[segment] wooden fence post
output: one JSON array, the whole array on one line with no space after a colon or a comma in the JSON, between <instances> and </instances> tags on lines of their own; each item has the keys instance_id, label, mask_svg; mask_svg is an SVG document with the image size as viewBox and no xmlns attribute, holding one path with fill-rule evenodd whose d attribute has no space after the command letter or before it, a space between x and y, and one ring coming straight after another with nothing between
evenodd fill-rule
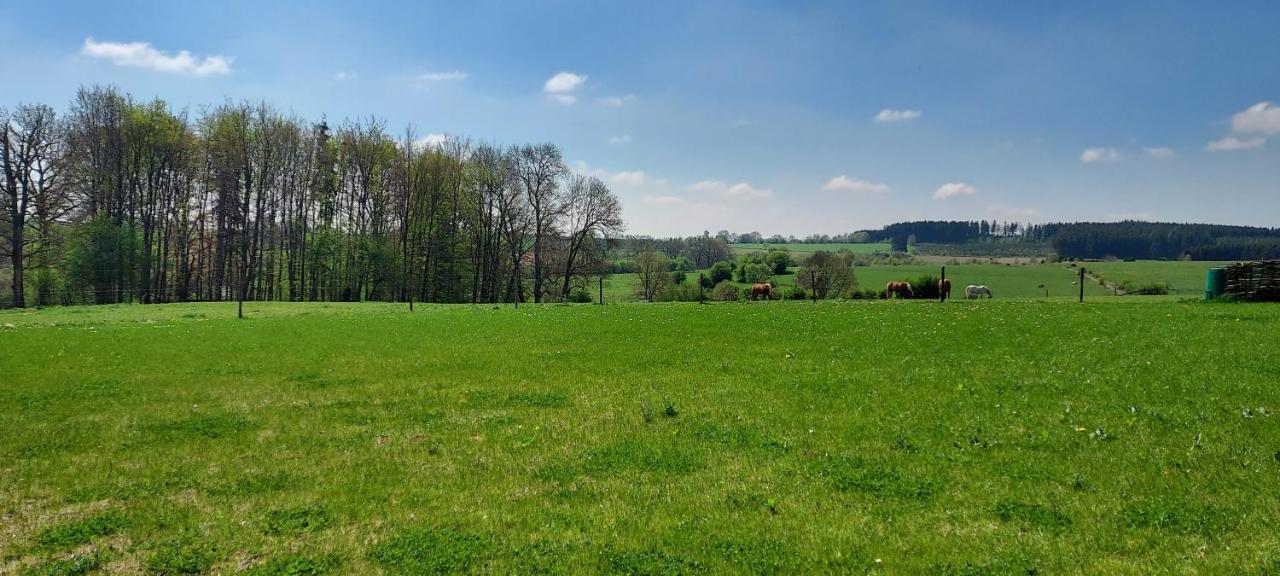
<instances>
[{"instance_id":1,"label":"wooden fence post","mask_svg":"<svg viewBox=\"0 0 1280 576\"><path fill-rule=\"evenodd\" d=\"M1079 295L1078 302L1083 303L1084 299L1084 291L1085 273L1086 273L1085 269L1082 265L1079 269L1079 277L1078 281Z\"/></svg>"},{"instance_id":2,"label":"wooden fence post","mask_svg":"<svg viewBox=\"0 0 1280 576\"><path fill-rule=\"evenodd\" d=\"M604 305L603 294L603 280L605 276L601 275L598 280L599 286L599 297L598 301L600 305Z\"/></svg>"},{"instance_id":3,"label":"wooden fence post","mask_svg":"<svg viewBox=\"0 0 1280 576\"><path fill-rule=\"evenodd\" d=\"M699 286L699 302L700 304L704 302L704 276L701 272L699 275L698 288Z\"/></svg>"},{"instance_id":4,"label":"wooden fence post","mask_svg":"<svg viewBox=\"0 0 1280 576\"><path fill-rule=\"evenodd\" d=\"M939 302L944 302L946 299L947 293L945 290L944 286L946 282L946 268L944 264L941 268L941 278L939 284Z\"/></svg>"}]
</instances>

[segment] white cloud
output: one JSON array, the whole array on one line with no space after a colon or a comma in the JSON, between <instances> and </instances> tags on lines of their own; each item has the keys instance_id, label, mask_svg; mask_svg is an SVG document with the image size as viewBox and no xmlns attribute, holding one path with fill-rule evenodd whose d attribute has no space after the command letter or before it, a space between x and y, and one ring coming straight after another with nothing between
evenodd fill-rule
<instances>
[{"instance_id":1,"label":"white cloud","mask_svg":"<svg viewBox=\"0 0 1280 576\"><path fill-rule=\"evenodd\" d=\"M414 144L419 147L429 149L437 148L445 144L448 140L448 135L437 133L429 133L414 141Z\"/></svg>"},{"instance_id":2,"label":"white cloud","mask_svg":"<svg viewBox=\"0 0 1280 576\"><path fill-rule=\"evenodd\" d=\"M416 76L416 80L427 82L456 81L461 81L467 79L467 75L464 71L454 70L452 71L446 71L423 73Z\"/></svg>"},{"instance_id":3,"label":"white cloud","mask_svg":"<svg viewBox=\"0 0 1280 576\"><path fill-rule=\"evenodd\" d=\"M358 73L351 71L339 71L333 74L331 78L336 81L345 81L358 79Z\"/></svg>"},{"instance_id":4,"label":"white cloud","mask_svg":"<svg viewBox=\"0 0 1280 576\"><path fill-rule=\"evenodd\" d=\"M648 195L643 197L643 200L648 203L667 206L684 204L684 200L678 197L669 195L657 196Z\"/></svg>"},{"instance_id":5,"label":"white cloud","mask_svg":"<svg viewBox=\"0 0 1280 576\"><path fill-rule=\"evenodd\" d=\"M608 144L626 144L631 142L631 136L628 134L623 134L621 135L612 135L608 137Z\"/></svg>"},{"instance_id":6,"label":"white cloud","mask_svg":"<svg viewBox=\"0 0 1280 576\"><path fill-rule=\"evenodd\" d=\"M633 93L621 96L611 96L600 99L599 102L603 106L616 108L621 107L630 102L634 102L637 98Z\"/></svg>"},{"instance_id":7,"label":"white cloud","mask_svg":"<svg viewBox=\"0 0 1280 576\"><path fill-rule=\"evenodd\" d=\"M905 110L883 109L872 119L877 123L894 123L911 121L917 119L922 116L922 112L918 110Z\"/></svg>"},{"instance_id":8,"label":"white cloud","mask_svg":"<svg viewBox=\"0 0 1280 576\"><path fill-rule=\"evenodd\" d=\"M771 197L773 192L769 189L756 188L746 182L741 182L733 184L728 184L722 181L704 180L689 186L689 191L702 192L710 192L732 198L764 198Z\"/></svg>"},{"instance_id":9,"label":"white cloud","mask_svg":"<svg viewBox=\"0 0 1280 576\"><path fill-rule=\"evenodd\" d=\"M543 91L554 101L566 106L574 104L577 100L577 96L573 94L586 82L588 76L567 72L559 72L547 80L544 84Z\"/></svg>"},{"instance_id":10,"label":"white cloud","mask_svg":"<svg viewBox=\"0 0 1280 576\"><path fill-rule=\"evenodd\" d=\"M1085 149L1080 155L1080 159L1083 163L1106 162L1114 162L1119 161L1121 157L1119 152L1115 148L1098 147Z\"/></svg>"},{"instance_id":11,"label":"white cloud","mask_svg":"<svg viewBox=\"0 0 1280 576\"><path fill-rule=\"evenodd\" d=\"M1167 159L1175 157L1176 153L1172 148L1166 147L1149 147L1144 149L1145 152L1149 157L1159 159Z\"/></svg>"},{"instance_id":12,"label":"white cloud","mask_svg":"<svg viewBox=\"0 0 1280 576\"><path fill-rule=\"evenodd\" d=\"M184 50L173 56L156 49L146 42L115 43L111 42L97 42L91 36L84 40L81 54L89 57L106 60L118 66L144 68L159 72L199 76L228 75L231 71L231 65L235 59L219 55L213 55L199 58Z\"/></svg>"},{"instance_id":13,"label":"white cloud","mask_svg":"<svg viewBox=\"0 0 1280 576\"><path fill-rule=\"evenodd\" d=\"M642 186L648 182L648 175L643 171L637 170L635 171L623 171L614 173L608 177L607 182L613 185L620 186L628 186L635 187Z\"/></svg>"},{"instance_id":14,"label":"white cloud","mask_svg":"<svg viewBox=\"0 0 1280 576\"><path fill-rule=\"evenodd\" d=\"M938 188L934 193L934 198L938 200L946 200L953 197L973 195L978 192L978 188L962 182L949 182Z\"/></svg>"},{"instance_id":15,"label":"white cloud","mask_svg":"<svg viewBox=\"0 0 1280 576\"><path fill-rule=\"evenodd\" d=\"M839 190L856 192L875 193L882 193L890 191L890 187L887 184L860 180L851 178L845 175L841 175L831 179L823 185L823 189L828 190Z\"/></svg>"},{"instance_id":16,"label":"white cloud","mask_svg":"<svg viewBox=\"0 0 1280 576\"><path fill-rule=\"evenodd\" d=\"M649 185L651 181L647 173L642 170L622 171L614 172L590 165L582 161L576 161L571 164L574 171L582 175L594 177L612 186L617 187L637 188ZM665 180L652 181L655 186L665 186Z\"/></svg>"},{"instance_id":17,"label":"white cloud","mask_svg":"<svg viewBox=\"0 0 1280 576\"><path fill-rule=\"evenodd\" d=\"M1268 136L1280 133L1280 107L1267 101L1262 101L1241 112L1235 114L1232 118L1232 131L1239 133L1253 133Z\"/></svg>"},{"instance_id":18,"label":"white cloud","mask_svg":"<svg viewBox=\"0 0 1280 576\"><path fill-rule=\"evenodd\" d=\"M1251 138L1243 140L1232 136L1228 136L1221 139L1209 142L1206 146L1206 150L1211 151L1229 151L1249 149L1261 147L1265 144L1266 140L1261 137Z\"/></svg>"}]
</instances>

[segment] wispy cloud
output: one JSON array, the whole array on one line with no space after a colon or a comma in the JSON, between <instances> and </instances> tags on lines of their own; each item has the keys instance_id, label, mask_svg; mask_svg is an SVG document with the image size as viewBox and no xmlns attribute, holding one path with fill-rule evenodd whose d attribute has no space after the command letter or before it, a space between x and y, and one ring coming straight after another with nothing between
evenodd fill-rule
<instances>
[{"instance_id":1,"label":"wispy cloud","mask_svg":"<svg viewBox=\"0 0 1280 576\"><path fill-rule=\"evenodd\" d=\"M351 71L342 70L334 73L331 77L332 80L339 81L346 81L355 80L359 77L358 73Z\"/></svg>"},{"instance_id":2,"label":"wispy cloud","mask_svg":"<svg viewBox=\"0 0 1280 576\"><path fill-rule=\"evenodd\" d=\"M461 81L466 79L468 75L464 71L453 70L451 71L444 71L430 72L418 74L415 78L420 81L427 82Z\"/></svg>"},{"instance_id":3,"label":"wispy cloud","mask_svg":"<svg viewBox=\"0 0 1280 576\"><path fill-rule=\"evenodd\" d=\"M1143 150L1149 157L1159 159L1169 159L1175 157L1176 153L1172 148L1166 147L1148 147Z\"/></svg>"},{"instance_id":4,"label":"wispy cloud","mask_svg":"<svg viewBox=\"0 0 1280 576\"><path fill-rule=\"evenodd\" d=\"M1232 136L1228 136L1223 138L1209 142L1206 146L1206 150L1211 151L1233 151L1257 148L1263 146L1266 142L1265 138L1259 137L1242 139Z\"/></svg>"},{"instance_id":5,"label":"wispy cloud","mask_svg":"<svg viewBox=\"0 0 1280 576\"><path fill-rule=\"evenodd\" d=\"M906 109L901 110L891 109L883 109L873 117L873 121L882 124L906 122L918 119L922 116L922 111Z\"/></svg>"},{"instance_id":6,"label":"wispy cloud","mask_svg":"<svg viewBox=\"0 0 1280 576\"><path fill-rule=\"evenodd\" d=\"M832 178L823 185L823 190L835 190L865 193L882 193L890 191L891 188L887 184L867 181L851 178L846 175L841 175L836 177Z\"/></svg>"},{"instance_id":7,"label":"wispy cloud","mask_svg":"<svg viewBox=\"0 0 1280 576\"><path fill-rule=\"evenodd\" d=\"M1081 162L1085 163L1106 162L1115 162L1120 160L1121 156L1119 152L1113 148L1103 147L1087 148L1081 153L1080 158Z\"/></svg>"},{"instance_id":8,"label":"wispy cloud","mask_svg":"<svg viewBox=\"0 0 1280 576\"><path fill-rule=\"evenodd\" d=\"M628 134L623 134L619 135L612 135L608 137L608 143L616 145L622 144L626 144L631 142L631 136Z\"/></svg>"},{"instance_id":9,"label":"wispy cloud","mask_svg":"<svg viewBox=\"0 0 1280 576\"><path fill-rule=\"evenodd\" d=\"M950 182L942 185L934 192L934 198L938 200L946 200L954 197L974 195L978 192L977 188L966 183L960 182Z\"/></svg>"},{"instance_id":10,"label":"wispy cloud","mask_svg":"<svg viewBox=\"0 0 1280 576\"><path fill-rule=\"evenodd\" d=\"M628 188L637 188L649 185L660 186L659 182L665 183L665 181L653 181L644 170L612 171L590 165L582 161L576 161L571 164L574 171L580 174L597 178L615 187Z\"/></svg>"},{"instance_id":11,"label":"wispy cloud","mask_svg":"<svg viewBox=\"0 0 1280 576\"><path fill-rule=\"evenodd\" d=\"M448 137L446 134L436 133L429 133L414 141L415 146L427 149L433 149L442 146L448 141Z\"/></svg>"},{"instance_id":12,"label":"wispy cloud","mask_svg":"<svg viewBox=\"0 0 1280 576\"><path fill-rule=\"evenodd\" d=\"M685 202L683 199L675 196L667 195L653 196L655 195L647 195L642 198L647 203L666 206L679 205Z\"/></svg>"},{"instance_id":13,"label":"wispy cloud","mask_svg":"<svg viewBox=\"0 0 1280 576\"><path fill-rule=\"evenodd\" d=\"M615 108L621 107L637 100L637 96L633 94L626 94L628 95L616 96L608 96L599 100L600 105Z\"/></svg>"},{"instance_id":14,"label":"wispy cloud","mask_svg":"<svg viewBox=\"0 0 1280 576\"><path fill-rule=\"evenodd\" d=\"M112 42L97 42L91 37L86 37L80 53L89 57L108 61L117 66L140 68L166 73L199 76L214 76L230 74L233 58L217 55L198 57L183 49L173 56L153 47L147 42L116 43Z\"/></svg>"},{"instance_id":15,"label":"wispy cloud","mask_svg":"<svg viewBox=\"0 0 1280 576\"><path fill-rule=\"evenodd\" d=\"M574 104L577 100L576 93L587 80L589 76L562 71L545 81L543 91L554 101L566 106Z\"/></svg>"},{"instance_id":16,"label":"wispy cloud","mask_svg":"<svg viewBox=\"0 0 1280 576\"><path fill-rule=\"evenodd\" d=\"M703 180L689 186L689 191L714 193L729 198L767 198L773 195L772 190L755 187L746 182L730 184L721 181L709 180Z\"/></svg>"}]
</instances>

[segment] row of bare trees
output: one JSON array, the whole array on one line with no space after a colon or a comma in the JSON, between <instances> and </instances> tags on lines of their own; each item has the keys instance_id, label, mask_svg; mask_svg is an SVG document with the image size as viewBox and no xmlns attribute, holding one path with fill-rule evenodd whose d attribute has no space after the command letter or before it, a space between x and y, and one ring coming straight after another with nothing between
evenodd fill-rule
<instances>
[{"instance_id":1,"label":"row of bare trees","mask_svg":"<svg viewBox=\"0 0 1280 576\"><path fill-rule=\"evenodd\" d=\"M394 136L375 118L346 122L334 129L327 122L309 123L264 104L229 103L205 109L194 117L172 111L163 101L137 102L114 88L81 88L65 116L44 105L20 105L11 111L0 110L0 201L0 253L6 257L12 305L210 300L384 300L442 302L554 301L564 299L605 271L607 246L623 229L620 201L601 180L570 173L558 147L548 144L501 147L455 138L430 142L409 130Z\"/></svg>"}]
</instances>

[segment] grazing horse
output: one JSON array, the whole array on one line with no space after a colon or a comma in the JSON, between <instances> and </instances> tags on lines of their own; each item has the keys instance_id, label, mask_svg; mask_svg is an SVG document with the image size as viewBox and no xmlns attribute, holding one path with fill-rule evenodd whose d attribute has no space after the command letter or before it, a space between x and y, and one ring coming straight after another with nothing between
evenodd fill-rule
<instances>
[{"instance_id":1,"label":"grazing horse","mask_svg":"<svg viewBox=\"0 0 1280 576\"><path fill-rule=\"evenodd\" d=\"M984 285L968 285L965 289L965 295L966 299L979 299L985 295L988 299L993 297L990 289Z\"/></svg>"},{"instance_id":2,"label":"grazing horse","mask_svg":"<svg viewBox=\"0 0 1280 576\"><path fill-rule=\"evenodd\" d=\"M767 300L772 300L774 291L771 283L758 283L751 286L750 292L752 300L756 300L759 296L763 296Z\"/></svg>"},{"instance_id":3,"label":"grazing horse","mask_svg":"<svg viewBox=\"0 0 1280 576\"><path fill-rule=\"evenodd\" d=\"M939 286L939 289L943 300L949 299L951 291L952 284L950 279L942 279Z\"/></svg>"},{"instance_id":4,"label":"grazing horse","mask_svg":"<svg viewBox=\"0 0 1280 576\"><path fill-rule=\"evenodd\" d=\"M893 298L896 294L899 299L906 298L912 298L914 295L911 285L907 282L903 281L892 281L887 283L885 288L886 298Z\"/></svg>"}]
</instances>

